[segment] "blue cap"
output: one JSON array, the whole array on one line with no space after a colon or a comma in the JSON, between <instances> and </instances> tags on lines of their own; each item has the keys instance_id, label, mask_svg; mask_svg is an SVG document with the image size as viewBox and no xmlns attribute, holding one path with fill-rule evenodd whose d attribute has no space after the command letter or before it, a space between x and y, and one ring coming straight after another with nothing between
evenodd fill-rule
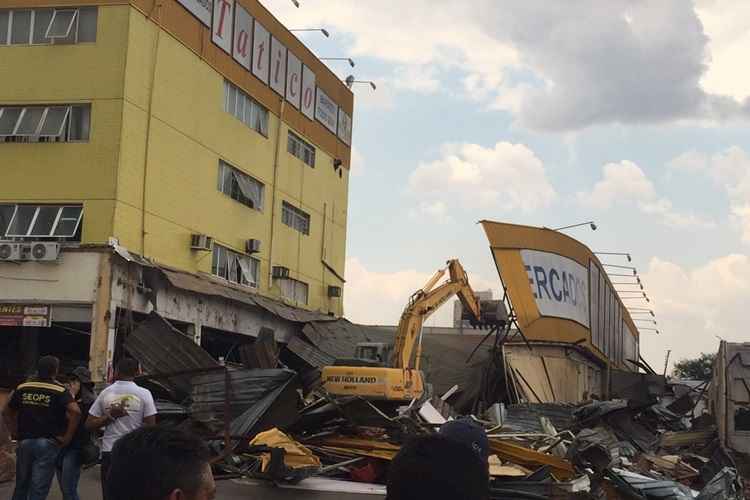
<instances>
[{"instance_id":1,"label":"blue cap","mask_svg":"<svg viewBox=\"0 0 750 500\"><path fill-rule=\"evenodd\" d=\"M466 444L474 450L482 460L486 462L489 456L489 442L485 430L471 419L464 418L447 422L440 427L439 434L449 439Z\"/></svg>"}]
</instances>

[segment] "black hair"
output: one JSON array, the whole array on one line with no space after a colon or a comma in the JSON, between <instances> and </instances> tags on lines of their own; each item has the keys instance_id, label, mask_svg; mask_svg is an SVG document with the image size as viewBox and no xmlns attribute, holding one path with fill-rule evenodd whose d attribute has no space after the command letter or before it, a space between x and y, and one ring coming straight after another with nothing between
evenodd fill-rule
<instances>
[{"instance_id":1,"label":"black hair","mask_svg":"<svg viewBox=\"0 0 750 500\"><path fill-rule=\"evenodd\" d=\"M182 430L159 426L142 427L118 439L112 450L110 471L106 483L107 497L111 500L162 500L177 488L189 494L196 492L200 487L204 478L204 472L210 458L210 452L206 444L198 437Z\"/></svg>"},{"instance_id":2,"label":"black hair","mask_svg":"<svg viewBox=\"0 0 750 500\"><path fill-rule=\"evenodd\" d=\"M40 358L37 364L37 374L40 379L49 380L55 378L58 373L60 363L58 358L54 356L48 355Z\"/></svg>"},{"instance_id":3,"label":"black hair","mask_svg":"<svg viewBox=\"0 0 750 500\"><path fill-rule=\"evenodd\" d=\"M404 445L392 462L389 469L386 500L486 500L489 495L489 476L488 467L470 447L464 444L440 435L430 435L413 438Z\"/></svg>"},{"instance_id":4,"label":"black hair","mask_svg":"<svg viewBox=\"0 0 750 500\"><path fill-rule=\"evenodd\" d=\"M134 378L138 374L138 370L139 364L134 358L125 358L121 359L117 365L116 374L119 376L129 378Z\"/></svg>"}]
</instances>

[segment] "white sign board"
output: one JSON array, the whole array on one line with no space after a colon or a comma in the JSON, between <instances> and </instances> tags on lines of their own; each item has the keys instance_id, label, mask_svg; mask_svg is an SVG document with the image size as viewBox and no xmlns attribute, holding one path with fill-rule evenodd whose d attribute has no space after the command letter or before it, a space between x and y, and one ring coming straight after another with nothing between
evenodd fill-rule
<instances>
[{"instance_id":1,"label":"white sign board","mask_svg":"<svg viewBox=\"0 0 750 500\"><path fill-rule=\"evenodd\" d=\"M246 9L239 4L236 5L232 55L235 60L249 71L251 67L251 47L253 19L249 14Z\"/></svg>"},{"instance_id":2,"label":"white sign board","mask_svg":"<svg viewBox=\"0 0 750 500\"><path fill-rule=\"evenodd\" d=\"M589 284L588 269L571 259L552 253L526 249L520 251L528 276L533 295L541 315L567 319L575 321L588 328L590 323L589 310Z\"/></svg>"},{"instance_id":3,"label":"white sign board","mask_svg":"<svg viewBox=\"0 0 750 500\"><path fill-rule=\"evenodd\" d=\"M269 31L256 20L254 24L253 49L252 60L252 73L262 81L268 85L269 73L269 69L270 35Z\"/></svg>"},{"instance_id":4,"label":"white sign board","mask_svg":"<svg viewBox=\"0 0 750 500\"><path fill-rule=\"evenodd\" d=\"M287 57L287 65L286 100L292 104L295 108L300 109L301 101L302 64L299 58L298 58L289 50Z\"/></svg>"},{"instance_id":5,"label":"white sign board","mask_svg":"<svg viewBox=\"0 0 750 500\"><path fill-rule=\"evenodd\" d=\"M351 117L344 112L342 108L339 108L338 113L338 121L337 134L340 140L349 146L351 146L352 132L352 121Z\"/></svg>"},{"instance_id":6,"label":"white sign board","mask_svg":"<svg viewBox=\"0 0 750 500\"><path fill-rule=\"evenodd\" d=\"M316 76L312 70L303 64L302 79L301 110L309 119L314 120L315 112L315 100Z\"/></svg>"},{"instance_id":7,"label":"white sign board","mask_svg":"<svg viewBox=\"0 0 750 500\"><path fill-rule=\"evenodd\" d=\"M211 22L212 0L176 0L207 27L211 27Z\"/></svg>"},{"instance_id":8,"label":"white sign board","mask_svg":"<svg viewBox=\"0 0 750 500\"><path fill-rule=\"evenodd\" d=\"M329 98L322 89L318 87L316 91L316 95L315 118L321 123L330 131L335 135L337 131L338 113L338 107L334 101Z\"/></svg>"},{"instance_id":9,"label":"white sign board","mask_svg":"<svg viewBox=\"0 0 750 500\"><path fill-rule=\"evenodd\" d=\"M231 55L232 47L233 42L232 37L234 0L214 0L213 11L212 34L212 41L223 50Z\"/></svg>"},{"instance_id":10,"label":"white sign board","mask_svg":"<svg viewBox=\"0 0 750 500\"><path fill-rule=\"evenodd\" d=\"M281 96L285 96L286 72L286 66L287 48L278 40L272 36L271 39L270 72L270 80L269 84L271 88Z\"/></svg>"}]
</instances>

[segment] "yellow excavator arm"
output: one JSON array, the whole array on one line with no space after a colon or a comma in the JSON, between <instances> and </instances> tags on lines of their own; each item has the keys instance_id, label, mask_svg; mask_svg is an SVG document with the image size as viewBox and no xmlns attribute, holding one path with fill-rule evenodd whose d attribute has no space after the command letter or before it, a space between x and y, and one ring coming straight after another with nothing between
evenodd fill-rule
<instances>
[{"instance_id":1,"label":"yellow excavator arm","mask_svg":"<svg viewBox=\"0 0 750 500\"><path fill-rule=\"evenodd\" d=\"M476 321L480 321L480 302L469 284L468 276L457 259L448 260L446 268L438 270L422 289L413 294L400 319L394 343L393 358L390 366L397 368L411 368L420 369L420 348L416 349L416 360L412 364L412 359L423 324L430 315L454 295L458 296L465 310L470 311ZM449 279L435 289L434 287L445 274L447 270Z\"/></svg>"}]
</instances>

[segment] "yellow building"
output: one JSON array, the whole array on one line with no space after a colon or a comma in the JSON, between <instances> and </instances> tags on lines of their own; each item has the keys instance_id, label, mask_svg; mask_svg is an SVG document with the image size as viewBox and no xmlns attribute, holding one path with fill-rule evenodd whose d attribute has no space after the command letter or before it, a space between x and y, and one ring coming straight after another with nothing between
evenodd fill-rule
<instances>
[{"instance_id":1,"label":"yellow building","mask_svg":"<svg viewBox=\"0 0 750 500\"><path fill-rule=\"evenodd\" d=\"M9 0L0 9L0 254L0 302L8 304L87 302L84 297L67 296L70 289L58 275L88 280L86 272L63 269L84 260L88 249L115 248L118 254L142 257L150 264L203 277L222 285L326 315L341 316L345 252L353 93L256 0L144 0ZM47 279L57 296L30 285ZM95 283L101 283L101 263L90 263ZM92 333L96 337L96 298L92 297ZM102 341L114 350L114 340L106 337Z\"/></svg>"}]
</instances>

